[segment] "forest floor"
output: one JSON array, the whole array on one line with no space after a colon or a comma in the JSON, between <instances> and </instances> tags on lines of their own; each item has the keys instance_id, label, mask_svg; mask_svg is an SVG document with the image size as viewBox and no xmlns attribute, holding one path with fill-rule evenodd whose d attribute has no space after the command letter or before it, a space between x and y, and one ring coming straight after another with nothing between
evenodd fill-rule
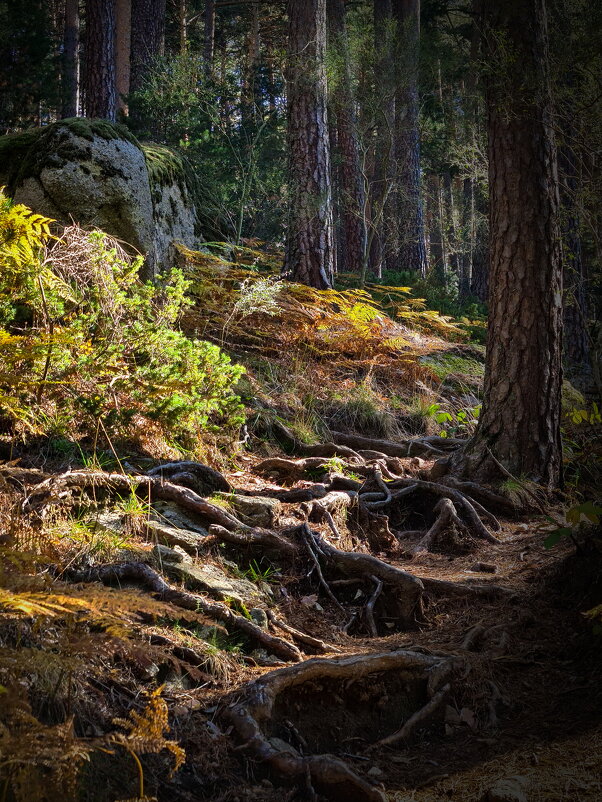
<instances>
[{"instance_id":1,"label":"forest floor","mask_svg":"<svg viewBox=\"0 0 602 802\"><path fill-rule=\"evenodd\" d=\"M406 631L368 633L362 613L372 592L369 581L337 586L334 572L327 579L339 606L319 581L306 554L280 558L264 544L235 546L196 534L195 561L255 581L262 599L256 605L271 610L286 624L327 644L318 650L295 639L307 661L316 653L334 662L348 655L395 654L400 650L453 661L452 679L443 703L400 742L371 751L370 744L398 729L425 701L424 688L407 677L400 685L392 672L376 671L367 681L307 681L274 707L273 720L261 722L270 735L290 744L301 755L326 752L341 757L357 776L392 800L599 800L602 795L602 686L600 675L601 642L582 613L602 599L600 550L576 551L570 542L545 550L540 517L502 520L497 543L455 540L445 534L427 551L411 557L397 539L375 552L383 561L425 579L445 580L461 588L480 587L479 593L457 595L444 589L426 590L421 620ZM310 783L279 777L252 754L248 755L222 710L238 703L251 683L287 663L231 625L200 636L198 613L179 612L161 599L143 598L130 577L117 588L73 583L84 578L68 574L74 562L96 563L89 543L55 539L56 565L62 566L49 587L66 604L71 594L119 621L92 624L51 610L43 627L15 611L3 613L0 629L5 655L21 653L21 681L28 689L32 713L47 726L74 715L76 736L91 744L115 728L111 721L145 705L144 688L154 688L160 678L169 712L170 735L187 753L186 763L169 779L167 773L170 758L142 757L146 795L161 800L270 800L316 798ZM94 750L81 775L81 800L135 799L138 776L131 754L111 756ZM118 511L127 544L108 530L97 534L97 545L114 564L143 563L162 571L151 551L159 533L140 525L140 510L122 511ZM232 486L261 500L262 494L316 487L310 478L279 483L273 473L267 478L259 458L247 454L245 468L223 474ZM5 510L13 509L16 496L30 495L43 476L18 474L18 468L3 466ZM276 530L286 531L308 518L304 502L280 502ZM400 459L396 468L406 476L425 476L432 464L415 458ZM369 553L352 528L339 536L350 551ZM327 522L315 522L311 530L335 542ZM348 799L368 799L363 788L341 790ZM347 634L342 630L352 612L359 613L357 625ZM191 526L190 537L203 518L186 511ZM376 621L391 612L375 604ZM247 600L237 606L224 599L248 617ZM343 798L335 786L323 798ZM62 799L57 789L41 799ZM8 670L5 656L1 666L5 683ZM32 781L40 767L29 765ZM288 635L271 625L272 635ZM345 529L345 515L336 518Z\"/></svg>"},{"instance_id":2,"label":"forest floor","mask_svg":"<svg viewBox=\"0 0 602 802\"><path fill-rule=\"evenodd\" d=\"M0 443L0 726L0 799L4 802L109 802L157 799L161 802L281 802L285 800L523 802L602 799L602 639L585 613L602 603L602 551L600 533L592 526L546 550L546 533L560 522L569 498L543 499L536 487L512 478L504 492L457 482L442 469L442 461L469 436L477 420L484 347L443 339L463 332L435 313L416 311L399 289L381 287L381 303L397 303L401 324L358 291L318 293L294 284L279 294L280 318L261 311L250 318L235 316L236 286L258 286L273 299L274 287L238 264L205 264L208 255L193 255L200 265L184 327L223 346L249 371L238 386L248 413L241 440L228 456L210 447L202 463L181 454L151 426L139 426L134 439L84 455L76 438L46 439L14 453ZM595 498L601 434L590 427L570 434L570 456L584 465L570 475L586 481L581 498Z\"/></svg>"}]
</instances>

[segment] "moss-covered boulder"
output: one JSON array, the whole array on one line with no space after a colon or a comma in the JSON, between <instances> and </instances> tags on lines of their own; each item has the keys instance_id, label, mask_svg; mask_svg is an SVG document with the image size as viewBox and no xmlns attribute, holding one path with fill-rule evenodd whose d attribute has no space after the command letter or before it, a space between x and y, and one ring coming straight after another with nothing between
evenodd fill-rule
<instances>
[{"instance_id":1,"label":"moss-covered boulder","mask_svg":"<svg viewBox=\"0 0 602 802\"><path fill-rule=\"evenodd\" d=\"M171 265L173 241L181 242L189 247L197 247L200 240L195 211L182 166L175 156L170 161L167 149L150 148L151 156L147 157L144 149L125 127L102 120L72 118L41 128L0 138L0 178L16 201L24 203L37 212L66 223L74 220L83 225L97 227L118 238L146 256L146 268L149 276Z\"/></svg>"}]
</instances>

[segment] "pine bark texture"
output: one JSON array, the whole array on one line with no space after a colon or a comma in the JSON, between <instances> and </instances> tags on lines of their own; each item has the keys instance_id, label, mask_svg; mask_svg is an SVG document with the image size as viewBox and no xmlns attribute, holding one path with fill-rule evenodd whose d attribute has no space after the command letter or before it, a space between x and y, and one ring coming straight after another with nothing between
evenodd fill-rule
<instances>
[{"instance_id":1,"label":"pine bark texture","mask_svg":"<svg viewBox=\"0 0 602 802\"><path fill-rule=\"evenodd\" d=\"M559 167L561 179L561 211L563 242L564 316L564 362L568 378L576 384L587 389L591 381L590 351L587 328L587 302L585 264L583 259L580 229L579 211L576 199L578 188L578 157L572 145L576 138L576 131L573 122L566 121L564 135L565 142L559 149Z\"/></svg>"},{"instance_id":2,"label":"pine bark texture","mask_svg":"<svg viewBox=\"0 0 602 802\"><path fill-rule=\"evenodd\" d=\"M357 124L352 87L346 25L346 11L345 0L327 0L328 42L338 66L335 83L330 89L331 104L330 127L336 130L336 151L331 151L333 163L337 168L332 170L338 181L338 193L341 234L336 269L348 272L360 272L364 250L364 232L362 218L364 205Z\"/></svg>"},{"instance_id":3,"label":"pine bark texture","mask_svg":"<svg viewBox=\"0 0 602 802\"><path fill-rule=\"evenodd\" d=\"M130 85L132 91L140 90L144 85L145 79L155 58L163 54L165 22L166 0L131 0L131 66Z\"/></svg>"},{"instance_id":4,"label":"pine bark texture","mask_svg":"<svg viewBox=\"0 0 602 802\"><path fill-rule=\"evenodd\" d=\"M291 202L286 248L285 271L293 280L321 289L332 287L334 254L332 203L330 177L330 155L327 110L327 91L325 65L326 0L309 0L302 2L288 1L288 66L287 70L289 167Z\"/></svg>"},{"instance_id":5,"label":"pine bark texture","mask_svg":"<svg viewBox=\"0 0 602 802\"><path fill-rule=\"evenodd\" d=\"M490 257L491 261L488 338L483 407L477 430L465 453L464 471L483 482L501 476L496 460L515 476L528 478L552 489L562 483L562 454L560 436L561 390L562 277L559 227L557 161L551 122L551 104L547 66L547 26L544 0L507 0L503 4L487 0L487 51L493 67L488 87L488 113L490 220Z\"/></svg>"},{"instance_id":6,"label":"pine bark texture","mask_svg":"<svg viewBox=\"0 0 602 802\"><path fill-rule=\"evenodd\" d=\"M62 118L67 118L77 116L78 106L78 56L79 34L79 0L66 0L65 7L65 19L63 37L62 72L62 101L61 114Z\"/></svg>"},{"instance_id":7,"label":"pine bark texture","mask_svg":"<svg viewBox=\"0 0 602 802\"><path fill-rule=\"evenodd\" d=\"M116 85L118 110L127 116L128 110L127 99L130 89L130 55L131 33L131 0L116 0L115 4L116 18Z\"/></svg>"},{"instance_id":8,"label":"pine bark texture","mask_svg":"<svg viewBox=\"0 0 602 802\"><path fill-rule=\"evenodd\" d=\"M397 25L397 88L395 102L395 154L397 165L397 214L398 244L397 269L417 271L422 276L426 275L427 265L423 204L421 194L418 81L420 28L420 0L392 0L393 15Z\"/></svg>"},{"instance_id":9,"label":"pine bark texture","mask_svg":"<svg viewBox=\"0 0 602 802\"><path fill-rule=\"evenodd\" d=\"M84 87L86 116L90 118L104 118L112 121L116 120L117 102L115 65L115 39L116 33L114 0L86 0L85 79Z\"/></svg>"}]
</instances>

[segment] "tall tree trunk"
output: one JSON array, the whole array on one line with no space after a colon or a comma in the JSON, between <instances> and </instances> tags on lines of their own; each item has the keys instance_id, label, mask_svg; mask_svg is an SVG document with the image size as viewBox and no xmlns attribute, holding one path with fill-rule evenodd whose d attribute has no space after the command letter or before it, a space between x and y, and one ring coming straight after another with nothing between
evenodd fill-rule
<instances>
[{"instance_id":1,"label":"tall tree trunk","mask_svg":"<svg viewBox=\"0 0 602 802\"><path fill-rule=\"evenodd\" d=\"M132 91L140 90L144 85L145 80L154 59L163 54L164 44L166 0L131 0L131 18L133 23L131 27L131 73L130 82Z\"/></svg>"},{"instance_id":2,"label":"tall tree trunk","mask_svg":"<svg viewBox=\"0 0 602 802\"><path fill-rule=\"evenodd\" d=\"M330 157L327 112L327 91L325 66L326 0L288 0L288 61L287 74L288 96L288 134L291 205L286 247L285 270L295 280L323 290L332 286L334 264L332 203L330 179Z\"/></svg>"},{"instance_id":3,"label":"tall tree trunk","mask_svg":"<svg viewBox=\"0 0 602 802\"><path fill-rule=\"evenodd\" d=\"M427 269L423 207L421 191L419 121L418 82L420 31L420 0L393 0L392 5L394 18L397 24L397 87L395 103L395 156L397 164L397 191L398 269L415 271L424 277Z\"/></svg>"},{"instance_id":4,"label":"tall tree trunk","mask_svg":"<svg viewBox=\"0 0 602 802\"><path fill-rule=\"evenodd\" d=\"M61 118L77 117L78 106L79 62L78 52L79 40L79 0L65 0L65 18L63 38L62 71L62 97Z\"/></svg>"},{"instance_id":5,"label":"tall tree trunk","mask_svg":"<svg viewBox=\"0 0 602 802\"><path fill-rule=\"evenodd\" d=\"M118 108L122 114L127 115L128 111L127 99L130 89L130 54L131 32L131 0L116 0L115 4L116 18L116 85Z\"/></svg>"},{"instance_id":6,"label":"tall tree trunk","mask_svg":"<svg viewBox=\"0 0 602 802\"><path fill-rule=\"evenodd\" d=\"M458 289L460 301L466 301L470 295L472 273L474 233L474 182L472 177L464 177L462 184L462 207L461 214L462 248L458 258L459 266L459 282Z\"/></svg>"},{"instance_id":7,"label":"tall tree trunk","mask_svg":"<svg viewBox=\"0 0 602 802\"><path fill-rule=\"evenodd\" d=\"M259 88L260 44L259 9L257 4L252 4L251 9L251 24L247 36L244 61L241 72L242 76L241 99L241 119L243 130L246 134L248 139L251 140L257 128L259 117L261 98Z\"/></svg>"},{"instance_id":8,"label":"tall tree trunk","mask_svg":"<svg viewBox=\"0 0 602 802\"><path fill-rule=\"evenodd\" d=\"M578 179L578 171L577 156L572 145L576 134L573 122L567 120L565 124L565 140L559 150L559 168L561 180L561 202L563 245L564 309L564 365L569 378L578 384L587 386L591 379L590 351L587 330L587 312L586 279L581 243L579 213L576 198Z\"/></svg>"},{"instance_id":9,"label":"tall tree trunk","mask_svg":"<svg viewBox=\"0 0 602 802\"><path fill-rule=\"evenodd\" d=\"M211 78L213 74L213 68L215 41L215 0L205 0L203 16L204 23L203 44L203 60L204 70L206 78Z\"/></svg>"},{"instance_id":10,"label":"tall tree trunk","mask_svg":"<svg viewBox=\"0 0 602 802\"><path fill-rule=\"evenodd\" d=\"M364 234L361 216L364 208L363 185L360 170L360 159L357 124L352 90L346 24L345 0L327 0L327 18L329 47L337 54L336 61L339 65L334 83L330 88L331 101L329 122L331 129L336 128L336 152L339 204L340 213L341 245L338 250L337 269L349 272L360 272L364 250ZM333 162L336 156L332 152Z\"/></svg>"},{"instance_id":11,"label":"tall tree trunk","mask_svg":"<svg viewBox=\"0 0 602 802\"><path fill-rule=\"evenodd\" d=\"M444 287L447 276L447 260L442 228L443 212L442 205L440 179L438 175L432 173L428 178L427 184L428 190L428 212L430 255L430 263L431 269L438 282Z\"/></svg>"},{"instance_id":12,"label":"tall tree trunk","mask_svg":"<svg viewBox=\"0 0 602 802\"><path fill-rule=\"evenodd\" d=\"M562 454L560 434L561 396L562 273L558 213L558 188L557 163L551 121L551 103L547 62L547 29L545 0L486 0L488 62L491 66L488 90L488 114L491 265L488 336L483 407L476 433L465 450L463 472L483 482L502 476L496 460L515 476L526 477L552 489L562 483Z\"/></svg>"},{"instance_id":13,"label":"tall tree trunk","mask_svg":"<svg viewBox=\"0 0 602 802\"><path fill-rule=\"evenodd\" d=\"M113 121L116 119L117 101L115 67L115 15L114 0L86 0L85 76L84 85L86 116L108 119Z\"/></svg>"},{"instance_id":14,"label":"tall tree trunk","mask_svg":"<svg viewBox=\"0 0 602 802\"><path fill-rule=\"evenodd\" d=\"M445 230L449 263L451 272L457 281L459 274L458 241L455 218L455 206L453 188L453 182L450 170L446 168L443 173L443 203L445 214Z\"/></svg>"},{"instance_id":15,"label":"tall tree trunk","mask_svg":"<svg viewBox=\"0 0 602 802\"><path fill-rule=\"evenodd\" d=\"M375 58L374 63L374 85L378 95L375 107L375 120L376 134L373 152L373 170L370 182L370 246L369 259L370 271L377 277L382 277L382 266L385 258L387 237L386 228L389 216L385 212L385 207L394 177L394 144L393 135L395 119L395 77L393 53L393 24L391 0L374 0L373 10Z\"/></svg>"},{"instance_id":16,"label":"tall tree trunk","mask_svg":"<svg viewBox=\"0 0 602 802\"><path fill-rule=\"evenodd\" d=\"M479 183L475 182L473 187L474 197L473 226L474 232L473 236L472 269L470 290L472 295L482 303L487 303L489 292L489 267L490 263L487 219L488 215L488 201Z\"/></svg>"},{"instance_id":17,"label":"tall tree trunk","mask_svg":"<svg viewBox=\"0 0 602 802\"><path fill-rule=\"evenodd\" d=\"M184 54L186 52L188 45L188 17L187 19L188 7L187 0L178 0L178 30L179 50L180 54Z\"/></svg>"}]
</instances>

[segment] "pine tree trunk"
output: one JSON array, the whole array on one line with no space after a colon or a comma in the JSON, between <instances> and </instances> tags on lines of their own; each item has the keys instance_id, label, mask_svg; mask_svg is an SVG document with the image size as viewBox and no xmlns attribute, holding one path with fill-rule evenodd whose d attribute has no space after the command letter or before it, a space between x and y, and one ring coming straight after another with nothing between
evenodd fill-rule
<instances>
[{"instance_id":1,"label":"pine tree trunk","mask_svg":"<svg viewBox=\"0 0 602 802\"><path fill-rule=\"evenodd\" d=\"M104 118L112 121L116 120L117 102L115 67L115 15L114 0L86 0L85 77L84 87L86 116L90 118Z\"/></svg>"},{"instance_id":2,"label":"pine tree trunk","mask_svg":"<svg viewBox=\"0 0 602 802\"><path fill-rule=\"evenodd\" d=\"M462 472L481 481L494 480L502 475L496 460L515 476L526 477L551 489L562 483L562 454L560 434L561 394L562 275L558 212L558 182L547 65L547 26L544 0L486 0L488 62L493 66L488 88L491 284L483 409L475 435L465 450Z\"/></svg>"},{"instance_id":3,"label":"pine tree trunk","mask_svg":"<svg viewBox=\"0 0 602 802\"><path fill-rule=\"evenodd\" d=\"M145 80L155 58L163 54L165 23L166 0L131 0L131 17L132 21L131 34L131 91L137 91L144 87Z\"/></svg>"},{"instance_id":4,"label":"pine tree trunk","mask_svg":"<svg viewBox=\"0 0 602 802\"><path fill-rule=\"evenodd\" d=\"M357 125L352 89L346 26L345 0L327 0L327 18L329 47L338 55L337 61L340 65L334 86L331 91L331 101L329 121L332 130L336 128L336 151L331 150L332 160L337 162L337 168L334 174L338 179L339 212L340 216L341 242L338 250L337 269L349 272L360 272L364 250L364 234L361 216L364 208L363 185L360 170L360 158Z\"/></svg>"},{"instance_id":5,"label":"pine tree trunk","mask_svg":"<svg viewBox=\"0 0 602 802\"><path fill-rule=\"evenodd\" d=\"M465 177L462 184L462 211L461 218L462 240L462 250L458 257L459 265L459 301L465 301L469 298L471 285L473 256L474 226L474 180L470 177Z\"/></svg>"},{"instance_id":6,"label":"pine tree trunk","mask_svg":"<svg viewBox=\"0 0 602 802\"><path fill-rule=\"evenodd\" d=\"M78 55L79 37L79 0L65 0L65 18L63 38L62 71L62 97L61 118L77 117L78 107L78 83L79 59Z\"/></svg>"},{"instance_id":7,"label":"pine tree trunk","mask_svg":"<svg viewBox=\"0 0 602 802\"><path fill-rule=\"evenodd\" d=\"M580 386L587 387L591 381L590 351L587 330L587 304L585 267L583 259L580 231L579 213L576 199L578 180L578 169L577 156L572 144L576 138L574 122L567 120L564 127L564 142L559 149L559 169L561 180L561 199L563 246L564 308L564 364L568 378Z\"/></svg>"},{"instance_id":8,"label":"pine tree trunk","mask_svg":"<svg viewBox=\"0 0 602 802\"><path fill-rule=\"evenodd\" d=\"M443 173L443 202L445 213L445 227L449 265L453 276L458 280L459 276L458 241L455 220L455 207L453 189L453 183L450 170L446 169Z\"/></svg>"},{"instance_id":9,"label":"pine tree trunk","mask_svg":"<svg viewBox=\"0 0 602 802\"><path fill-rule=\"evenodd\" d=\"M210 79L213 74L213 69L215 42L215 0L205 0L203 16L204 23L203 42L203 61L205 76Z\"/></svg>"},{"instance_id":10,"label":"pine tree trunk","mask_svg":"<svg viewBox=\"0 0 602 802\"><path fill-rule=\"evenodd\" d=\"M330 157L327 112L327 94L325 64L326 0L308 0L301 3L294 0L288 0L288 60L287 75L288 97L288 137L291 204L286 247L285 270L293 280L321 289L332 287L334 263L332 203L330 177Z\"/></svg>"},{"instance_id":11,"label":"pine tree trunk","mask_svg":"<svg viewBox=\"0 0 602 802\"><path fill-rule=\"evenodd\" d=\"M427 269L423 206L421 192L419 123L418 86L420 27L420 0L392 0L393 14L397 24L397 64L398 72L395 105L395 155L397 166L397 193L398 269L415 271L424 277Z\"/></svg>"},{"instance_id":12,"label":"pine tree trunk","mask_svg":"<svg viewBox=\"0 0 602 802\"><path fill-rule=\"evenodd\" d=\"M127 99L130 89L130 54L131 32L131 0L116 0L115 6L116 16L116 85L118 108L122 114L127 115L128 111Z\"/></svg>"},{"instance_id":13,"label":"pine tree trunk","mask_svg":"<svg viewBox=\"0 0 602 802\"><path fill-rule=\"evenodd\" d=\"M428 178L428 221L430 252L430 265L434 275L439 283L444 287L446 280L446 268L447 262L442 227L442 209L440 179L438 175L432 173Z\"/></svg>"},{"instance_id":14,"label":"pine tree trunk","mask_svg":"<svg viewBox=\"0 0 602 802\"><path fill-rule=\"evenodd\" d=\"M489 248L487 218L488 214L488 202L479 184L477 182L474 187L473 238L472 268L471 283L471 294L482 303L487 303L489 291Z\"/></svg>"},{"instance_id":15,"label":"pine tree trunk","mask_svg":"<svg viewBox=\"0 0 602 802\"><path fill-rule=\"evenodd\" d=\"M393 135L395 120L395 82L393 52L393 24L391 0L374 0L373 10L375 59L374 66L374 85L379 94L375 111L376 134L373 152L373 170L370 183L370 229L371 243L369 257L370 271L377 277L381 277L387 250L387 237L386 226L390 215L385 213L385 207L392 205L386 201L394 179L394 150Z\"/></svg>"},{"instance_id":16,"label":"pine tree trunk","mask_svg":"<svg viewBox=\"0 0 602 802\"><path fill-rule=\"evenodd\" d=\"M187 15L188 11L187 4L187 0L179 0L178 5L178 28L179 50L180 54L184 54L186 52L188 45L188 20Z\"/></svg>"}]
</instances>

